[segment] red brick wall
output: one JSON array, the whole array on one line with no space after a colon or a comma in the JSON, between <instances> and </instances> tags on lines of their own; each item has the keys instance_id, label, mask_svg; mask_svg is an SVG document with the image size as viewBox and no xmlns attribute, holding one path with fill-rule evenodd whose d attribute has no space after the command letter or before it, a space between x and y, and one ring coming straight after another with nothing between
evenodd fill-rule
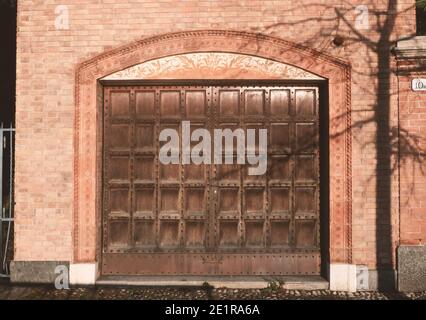
<instances>
[{"instance_id":1,"label":"red brick wall","mask_svg":"<svg viewBox=\"0 0 426 320\"><path fill-rule=\"evenodd\" d=\"M426 91L413 91L411 88L411 80L417 78L426 78L426 74L425 69L426 61L422 60L423 68L412 61L399 61L399 87L400 93L399 97L400 137L400 197L401 201L400 220L400 243L409 245L426 244L426 169L425 165L426 157ZM423 72L410 72L409 70L422 68Z\"/></svg>"},{"instance_id":2,"label":"red brick wall","mask_svg":"<svg viewBox=\"0 0 426 320\"><path fill-rule=\"evenodd\" d=\"M415 31L414 0L401 0L394 11L398 12L394 25L377 32L376 10L388 11L387 1L358 1L370 9L370 30L354 29L356 14L354 10L340 1L327 1L320 5L311 5L317 1L294 2L289 0L267 1L246 0L238 1L217 0L157 1L94 1L68 1L70 30L55 30L55 8L64 1L20 0L18 6L16 183L16 260L72 260L73 144L74 88L75 68L77 64L104 51L144 37L182 30L207 29L227 29L258 32L275 36L323 51L350 62L352 66L352 103L354 128L353 151L353 202L352 225L353 263L366 265L375 269L378 255L381 263L387 264L394 261L392 256L399 237L398 169L391 172L377 171L376 138L377 119L372 119L377 103L387 92L378 93L379 87L378 74L382 82L389 83L391 94L389 127L397 126L397 77L385 70L378 72L380 57L390 49L381 38L393 40L411 35ZM410 218L400 228L413 228L413 238L421 236L424 242L425 228L418 230L418 222L410 216L421 217L422 199L416 207L412 201L404 214ZM377 228L377 207L383 202L391 203L389 217ZM377 176L385 180L390 176L390 195L385 190L380 193L382 198L377 201ZM337 33L346 39L342 47L336 46L331 42ZM426 118L419 113L416 125L409 127L420 134L421 124ZM391 236L392 247L379 251L376 244L389 241L389 232ZM335 8L342 10L342 17L337 20ZM390 56L391 68L396 65ZM423 187L421 182L416 182L419 189ZM407 178L414 175L408 171Z\"/></svg>"}]
</instances>

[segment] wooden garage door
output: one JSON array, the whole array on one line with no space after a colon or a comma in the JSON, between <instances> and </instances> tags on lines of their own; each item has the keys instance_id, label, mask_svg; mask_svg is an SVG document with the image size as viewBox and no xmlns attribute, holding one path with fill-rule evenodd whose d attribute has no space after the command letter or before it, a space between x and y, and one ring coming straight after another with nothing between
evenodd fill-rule
<instances>
[{"instance_id":1,"label":"wooden garage door","mask_svg":"<svg viewBox=\"0 0 426 320\"><path fill-rule=\"evenodd\" d=\"M320 274L319 225L318 87L312 86L275 86L105 86L104 91L104 144L102 274L139 275L279 275ZM174 164L164 165L159 162L159 134L162 129L171 128L180 132L183 120L191 120L191 130L206 128L212 133L215 128L268 129L268 167L265 175L251 176L246 172L251 165L228 164L216 165Z\"/></svg>"}]
</instances>

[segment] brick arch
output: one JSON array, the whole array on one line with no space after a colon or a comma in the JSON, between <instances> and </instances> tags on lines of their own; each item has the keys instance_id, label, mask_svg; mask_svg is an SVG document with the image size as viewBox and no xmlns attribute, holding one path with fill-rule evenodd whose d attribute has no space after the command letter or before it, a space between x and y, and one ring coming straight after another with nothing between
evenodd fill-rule
<instances>
[{"instance_id":1,"label":"brick arch","mask_svg":"<svg viewBox=\"0 0 426 320\"><path fill-rule=\"evenodd\" d=\"M74 223L73 235L74 253L73 262L92 262L99 261L98 250L100 243L100 219L101 169L100 162L101 156L100 106L102 106L101 86L98 79L138 64L151 60L188 53L207 52L218 52L235 53L255 56L291 65L322 77L328 80L329 96L329 116L330 132L329 136L330 162L330 261L334 263L351 263L351 199L352 195L351 182L351 128L350 67L348 63L326 54L281 39L260 34L232 31L209 30L211 31L197 31L179 32L143 39L101 54L79 64L76 71L75 94L74 169L74 203L73 207Z\"/></svg>"}]
</instances>

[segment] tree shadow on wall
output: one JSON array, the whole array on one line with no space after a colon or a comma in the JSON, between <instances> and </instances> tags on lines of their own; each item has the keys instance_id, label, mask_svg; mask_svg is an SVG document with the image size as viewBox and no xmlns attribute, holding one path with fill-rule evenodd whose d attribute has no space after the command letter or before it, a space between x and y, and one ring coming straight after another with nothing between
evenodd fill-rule
<instances>
[{"instance_id":1,"label":"tree shadow on wall","mask_svg":"<svg viewBox=\"0 0 426 320\"><path fill-rule=\"evenodd\" d=\"M410 189L414 192L415 182L415 172L425 173L424 167L426 162L425 138L402 127L396 119L399 115L397 110L391 110L392 100L395 95L392 85L393 76L397 74L398 68L392 53L396 40L395 36L396 22L399 16L415 11L414 6L398 12L398 0L388 0L381 8L374 4L368 4L369 30L362 30L358 27L356 18L360 11L359 7L344 1L338 7L319 3L300 4L284 11L282 20L293 19L289 22L283 21L259 28L252 28L253 31L263 34L280 36L281 31L296 30L314 23L314 33L298 44L335 55L347 56L346 49L364 53L365 65L361 66L355 61L352 69L353 77L352 83L368 95L376 98L363 109L351 108L352 125L345 130L350 130L361 150L367 149L375 153L375 169L365 182L367 187L371 180L375 185L375 209L376 267L378 271L378 288L383 290L393 288L396 280L388 273L394 269L395 261L395 251L397 243L393 236L392 223L392 214L407 202L399 203L394 209L391 204L396 202L392 195L392 180L397 181L400 175L400 168L411 167L411 174L408 174ZM297 19L301 12L311 12L315 9L319 16ZM345 131L332 134L331 139L336 139L343 135ZM354 79L364 79L371 80L364 83L356 83ZM342 114L331 121L339 121L347 116ZM370 138L362 135L368 131L373 133ZM368 196L368 191L366 187L361 196ZM415 36L415 33L408 35L405 39ZM398 88L400 95L404 91ZM354 170L353 175L359 175Z\"/></svg>"}]
</instances>

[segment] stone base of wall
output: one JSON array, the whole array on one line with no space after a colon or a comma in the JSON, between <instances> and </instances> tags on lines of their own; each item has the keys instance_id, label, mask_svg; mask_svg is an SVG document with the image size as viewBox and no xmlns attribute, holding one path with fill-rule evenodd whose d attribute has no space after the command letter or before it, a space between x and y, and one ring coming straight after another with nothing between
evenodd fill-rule
<instances>
[{"instance_id":1,"label":"stone base of wall","mask_svg":"<svg viewBox=\"0 0 426 320\"><path fill-rule=\"evenodd\" d=\"M72 285L94 285L99 275L98 263L78 263L76 264L71 264L69 269L70 283Z\"/></svg>"},{"instance_id":2,"label":"stone base of wall","mask_svg":"<svg viewBox=\"0 0 426 320\"><path fill-rule=\"evenodd\" d=\"M367 268L367 266L357 265L357 291L392 291L396 289L397 285L397 270L372 270Z\"/></svg>"},{"instance_id":3,"label":"stone base of wall","mask_svg":"<svg viewBox=\"0 0 426 320\"><path fill-rule=\"evenodd\" d=\"M10 275L11 282L18 283L49 283L54 284L56 279L61 271L59 269L63 270L63 268L56 269L59 266L64 266L69 271L69 262L61 261L12 261L10 265L11 274Z\"/></svg>"},{"instance_id":4,"label":"stone base of wall","mask_svg":"<svg viewBox=\"0 0 426 320\"><path fill-rule=\"evenodd\" d=\"M356 265L350 264L345 264L339 263L333 264L333 263L328 266L329 279L330 285L330 290L337 291L343 291L354 292L357 290Z\"/></svg>"},{"instance_id":5,"label":"stone base of wall","mask_svg":"<svg viewBox=\"0 0 426 320\"><path fill-rule=\"evenodd\" d=\"M405 245L399 247L397 252L398 256L398 278L395 270L369 270L363 266L356 266L356 286L354 286L355 274L355 265L330 265L330 275L333 280L329 282L332 290L354 291L371 290L393 290L397 286L398 290L404 292L426 291L426 246L411 246ZM11 270L11 282L16 283L49 283L54 284L59 272L64 269L57 269L58 266L64 266L66 270L70 270L70 263L65 261L12 261L10 266ZM83 265L72 265L71 280L71 284L94 284L97 275L96 268L88 264ZM85 278L90 277L90 281Z\"/></svg>"},{"instance_id":6,"label":"stone base of wall","mask_svg":"<svg viewBox=\"0 0 426 320\"><path fill-rule=\"evenodd\" d=\"M426 245L403 245L398 247L397 253L399 274L398 279L398 290L404 292L411 292L426 291Z\"/></svg>"}]
</instances>

